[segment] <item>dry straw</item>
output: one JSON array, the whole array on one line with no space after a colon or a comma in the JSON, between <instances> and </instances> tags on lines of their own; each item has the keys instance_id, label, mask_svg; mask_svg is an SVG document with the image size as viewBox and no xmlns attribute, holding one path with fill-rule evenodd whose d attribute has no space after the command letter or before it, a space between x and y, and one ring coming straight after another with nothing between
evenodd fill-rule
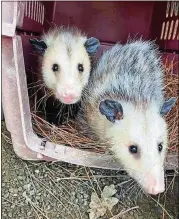
<instances>
[{"instance_id":1,"label":"dry straw","mask_svg":"<svg viewBox=\"0 0 179 219\"><path fill-rule=\"evenodd\" d=\"M175 73L174 73L174 69L178 68L178 63L174 63L174 61L168 61L168 59L167 58L164 64L165 66L165 87L166 97L168 98L173 97L177 97L177 102L173 108L166 116L166 120L168 125L169 137L169 152L171 152L178 153L179 147L179 140L178 125L179 119L178 114L179 98L178 100L179 89L178 72L175 71Z\"/></svg>"},{"instance_id":2,"label":"dry straw","mask_svg":"<svg viewBox=\"0 0 179 219\"><path fill-rule=\"evenodd\" d=\"M62 125L58 127L49 123L42 117L41 117L33 111L32 115L33 125L34 131L41 136L54 143L59 144L67 145L73 147L93 151L99 153L105 153L106 151L105 147L88 136L88 138L79 132L77 130L74 122L70 122L70 123L66 125ZM169 136L169 152L177 153L179 148L178 135L178 98L177 103L174 108L170 111L166 117L166 120L168 124ZM174 74L174 63L170 61L166 60L165 63L165 85L166 97L171 97L173 96L178 97L178 74Z\"/></svg>"},{"instance_id":3,"label":"dry straw","mask_svg":"<svg viewBox=\"0 0 179 219\"><path fill-rule=\"evenodd\" d=\"M56 144L62 144L81 149L86 149L100 153L105 153L105 150L103 146L102 148L102 143L97 142L92 139L92 138L85 136L79 132L78 131L73 121L72 121L68 124L63 125L59 126L53 125L48 122L44 119L40 117L33 113L32 112L33 125L34 131L39 135L47 139L47 140Z\"/></svg>"}]
</instances>

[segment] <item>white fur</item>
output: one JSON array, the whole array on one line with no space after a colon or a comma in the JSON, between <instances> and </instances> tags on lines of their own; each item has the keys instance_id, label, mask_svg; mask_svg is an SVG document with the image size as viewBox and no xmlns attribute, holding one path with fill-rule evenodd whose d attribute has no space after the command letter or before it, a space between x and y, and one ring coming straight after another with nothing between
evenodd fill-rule
<instances>
[{"instance_id":1,"label":"white fur","mask_svg":"<svg viewBox=\"0 0 179 219\"><path fill-rule=\"evenodd\" d=\"M43 39L47 45L47 48L44 55L42 63L42 72L44 81L47 87L55 93L62 95L65 90L68 90L68 87L73 86L73 90L77 96L76 102L81 98L81 93L88 81L91 67L90 64L90 59L86 50L84 46L85 41L88 39L84 36L79 33L75 33L67 30L65 31L62 29L57 29L50 32L43 37ZM59 64L59 71L54 73L52 69L53 64ZM80 73L78 70L78 64L83 64L84 68L84 72ZM67 50L69 48L70 50L70 56Z\"/></svg>"},{"instance_id":2,"label":"white fur","mask_svg":"<svg viewBox=\"0 0 179 219\"><path fill-rule=\"evenodd\" d=\"M137 107L137 108L123 104L124 110L124 119L113 125L107 129L105 133L106 137L111 139L113 145L112 149L117 157L131 176L137 180L144 189L146 189L146 182L148 178L147 175L151 172L157 172L158 176L163 170L163 164L165 156L167 145L167 128L164 119L160 117L155 107L151 105L147 110L144 110ZM129 145L137 145L139 150L140 157L136 159L134 154L129 153ZM162 142L163 144L163 151L161 152L158 151L158 144ZM153 173L155 178L159 177ZM153 169L159 169L156 171Z\"/></svg>"},{"instance_id":3,"label":"white fur","mask_svg":"<svg viewBox=\"0 0 179 219\"><path fill-rule=\"evenodd\" d=\"M167 126L165 121L159 113L160 109L164 102L163 84L163 69L158 50L155 45L151 42L139 40L139 41L130 42L123 45L117 44L103 54L97 65L92 72L92 77L86 91L81 112L84 113L84 118L83 123L90 127L93 131L102 140L108 140L109 145L116 156L123 165L125 170L149 193L156 194L164 190L164 170L163 166L167 147ZM106 99L114 100L122 105L123 111L123 119L114 123L110 122L107 118L100 113L99 108L100 102ZM130 152L128 147L135 144L139 149L139 156ZM163 150L159 153L158 146L159 143L163 143Z\"/></svg>"},{"instance_id":4,"label":"white fur","mask_svg":"<svg viewBox=\"0 0 179 219\"><path fill-rule=\"evenodd\" d=\"M88 122L93 131L98 135L100 139L107 139L110 146L116 157L120 162L123 166L126 171L140 184L145 191L151 186L147 184L149 177L158 180L162 181L157 183L161 185L164 180L163 173L163 165L167 147L167 126L165 120L160 116L157 108L154 104L150 104L147 108L140 106L134 106L133 104L121 101L121 106L122 104L124 114L122 120L118 120L114 123L109 122L106 117L102 115L98 112L96 112L91 115L91 109L87 116L89 118ZM137 145L139 150L140 157L136 159L135 155L129 152L129 145ZM158 152L158 144L162 142L163 144L163 148L162 152ZM150 193L152 191L147 191Z\"/></svg>"}]
</instances>

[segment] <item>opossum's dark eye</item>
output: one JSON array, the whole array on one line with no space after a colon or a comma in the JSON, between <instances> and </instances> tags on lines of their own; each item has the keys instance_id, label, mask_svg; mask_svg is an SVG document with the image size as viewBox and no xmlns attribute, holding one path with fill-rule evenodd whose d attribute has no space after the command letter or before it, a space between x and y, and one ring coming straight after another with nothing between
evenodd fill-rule
<instances>
[{"instance_id":1,"label":"opossum's dark eye","mask_svg":"<svg viewBox=\"0 0 179 219\"><path fill-rule=\"evenodd\" d=\"M59 68L58 64L53 64L52 69L55 73L56 70L57 72Z\"/></svg>"},{"instance_id":2,"label":"opossum's dark eye","mask_svg":"<svg viewBox=\"0 0 179 219\"><path fill-rule=\"evenodd\" d=\"M158 148L159 152L161 152L163 148L163 146L161 142L159 145L158 143Z\"/></svg>"},{"instance_id":3,"label":"opossum's dark eye","mask_svg":"<svg viewBox=\"0 0 179 219\"><path fill-rule=\"evenodd\" d=\"M130 153L137 153L138 151L137 150L137 146L133 145L131 145L130 147L129 145L129 149Z\"/></svg>"},{"instance_id":4,"label":"opossum's dark eye","mask_svg":"<svg viewBox=\"0 0 179 219\"><path fill-rule=\"evenodd\" d=\"M82 64L78 64L78 68L79 72L83 72L84 70L84 68Z\"/></svg>"}]
</instances>

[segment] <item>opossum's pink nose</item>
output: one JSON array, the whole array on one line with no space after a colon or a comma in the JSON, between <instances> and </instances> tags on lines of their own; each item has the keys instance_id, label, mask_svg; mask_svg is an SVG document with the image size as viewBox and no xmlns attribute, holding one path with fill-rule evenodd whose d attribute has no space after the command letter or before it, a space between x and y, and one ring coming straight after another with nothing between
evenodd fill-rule
<instances>
[{"instance_id":1,"label":"opossum's pink nose","mask_svg":"<svg viewBox=\"0 0 179 219\"><path fill-rule=\"evenodd\" d=\"M62 102L66 104L75 104L73 103L77 102L78 97L73 95L64 95L66 96L62 95L56 95L57 98Z\"/></svg>"},{"instance_id":2,"label":"opossum's pink nose","mask_svg":"<svg viewBox=\"0 0 179 219\"><path fill-rule=\"evenodd\" d=\"M157 176L156 174L151 172L147 177L146 182L146 191L151 194L154 195L156 195L165 191L164 175L163 172L160 172Z\"/></svg>"},{"instance_id":3,"label":"opossum's pink nose","mask_svg":"<svg viewBox=\"0 0 179 219\"><path fill-rule=\"evenodd\" d=\"M150 185L147 186L146 190L149 194L156 195L165 191L165 189L164 185L157 183L157 181L155 180L151 181L153 180L150 180Z\"/></svg>"},{"instance_id":4,"label":"opossum's pink nose","mask_svg":"<svg viewBox=\"0 0 179 219\"><path fill-rule=\"evenodd\" d=\"M66 86L62 92L56 94L56 97L62 101L63 103L67 104L71 104L75 103L78 98L79 94L78 94L73 86L69 85L70 86Z\"/></svg>"}]
</instances>

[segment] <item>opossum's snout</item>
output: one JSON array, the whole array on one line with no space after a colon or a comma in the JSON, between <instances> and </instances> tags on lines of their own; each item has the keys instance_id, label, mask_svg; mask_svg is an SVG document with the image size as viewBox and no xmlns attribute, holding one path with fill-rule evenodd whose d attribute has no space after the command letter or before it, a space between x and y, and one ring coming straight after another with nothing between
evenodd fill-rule
<instances>
[{"instance_id":1,"label":"opossum's snout","mask_svg":"<svg viewBox=\"0 0 179 219\"><path fill-rule=\"evenodd\" d=\"M62 103L67 104L73 104L79 101L81 94L81 92L73 85L67 85L62 88L61 89L57 89L56 96L56 98L60 100Z\"/></svg>"},{"instance_id":2,"label":"opossum's snout","mask_svg":"<svg viewBox=\"0 0 179 219\"><path fill-rule=\"evenodd\" d=\"M145 189L147 193L154 195L156 195L165 191L164 174L164 170L160 170L162 169L160 168L156 166L157 167L152 168L152 169L148 175L146 177L144 188Z\"/></svg>"}]
</instances>

